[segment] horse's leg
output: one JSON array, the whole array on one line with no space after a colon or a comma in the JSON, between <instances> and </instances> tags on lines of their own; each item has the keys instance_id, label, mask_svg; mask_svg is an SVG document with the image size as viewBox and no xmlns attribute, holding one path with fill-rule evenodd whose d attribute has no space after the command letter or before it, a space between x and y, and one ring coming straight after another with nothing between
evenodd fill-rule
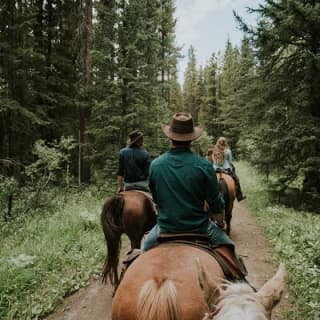
<instances>
[{"instance_id":1,"label":"horse's leg","mask_svg":"<svg viewBox=\"0 0 320 320\"><path fill-rule=\"evenodd\" d=\"M230 235L231 229L231 224L232 212L232 208L231 211L229 207L226 211L225 217L226 223L226 232L229 236Z\"/></svg>"}]
</instances>

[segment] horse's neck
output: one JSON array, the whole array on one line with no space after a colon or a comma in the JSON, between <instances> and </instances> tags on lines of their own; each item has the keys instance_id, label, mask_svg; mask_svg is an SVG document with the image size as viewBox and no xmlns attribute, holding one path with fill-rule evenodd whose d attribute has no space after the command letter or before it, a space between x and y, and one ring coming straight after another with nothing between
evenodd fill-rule
<instances>
[{"instance_id":1,"label":"horse's neck","mask_svg":"<svg viewBox=\"0 0 320 320\"><path fill-rule=\"evenodd\" d=\"M218 313L211 319L216 320L268 320L268 318L265 310L250 287L246 284L231 284L227 289L220 302L217 307Z\"/></svg>"}]
</instances>

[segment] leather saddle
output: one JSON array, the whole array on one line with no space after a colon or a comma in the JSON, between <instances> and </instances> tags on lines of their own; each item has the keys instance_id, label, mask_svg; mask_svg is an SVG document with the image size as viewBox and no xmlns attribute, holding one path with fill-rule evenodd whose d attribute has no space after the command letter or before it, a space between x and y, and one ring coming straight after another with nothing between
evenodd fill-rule
<instances>
[{"instance_id":1,"label":"leather saddle","mask_svg":"<svg viewBox=\"0 0 320 320\"><path fill-rule=\"evenodd\" d=\"M150 193L150 189L149 191L148 189L141 186L134 185L136 186L129 186L125 188L125 191L140 191Z\"/></svg>"},{"instance_id":2,"label":"leather saddle","mask_svg":"<svg viewBox=\"0 0 320 320\"><path fill-rule=\"evenodd\" d=\"M173 234L161 233L158 238L159 245L175 245L179 244L193 246L201 249L205 251L215 258L215 259L219 264L222 269L227 280L232 281L246 281L245 277L246 277L248 273L244 263L241 257L237 256L234 252L233 246L229 245L220 245L214 246L210 243L208 235L193 233L183 233Z\"/></svg>"}]
</instances>

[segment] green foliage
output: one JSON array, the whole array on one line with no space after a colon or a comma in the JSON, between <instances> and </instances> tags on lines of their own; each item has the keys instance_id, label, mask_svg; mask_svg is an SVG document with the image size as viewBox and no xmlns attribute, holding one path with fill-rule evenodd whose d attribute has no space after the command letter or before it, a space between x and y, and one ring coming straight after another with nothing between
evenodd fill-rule
<instances>
[{"instance_id":1,"label":"green foliage","mask_svg":"<svg viewBox=\"0 0 320 320\"><path fill-rule=\"evenodd\" d=\"M18 187L18 182L12 177L10 178L0 175L0 196L2 200L11 194L15 193L17 191Z\"/></svg>"},{"instance_id":2,"label":"green foliage","mask_svg":"<svg viewBox=\"0 0 320 320\"><path fill-rule=\"evenodd\" d=\"M170 88L170 94L168 108L169 108L169 112L172 114L179 112L184 109L183 108L183 98L182 89L178 79L177 71L175 70L173 73L169 88Z\"/></svg>"},{"instance_id":3,"label":"green foliage","mask_svg":"<svg viewBox=\"0 0 320 320\"><path fill-rule=\"evenodd\" d=\"M237 97L241 104L245 106L245 111L240 118L243 123L240 133L243 138L249 138L255 147L254 154L255 162L262 173L278 177L274 184L275 189L284 191L302 179L301 190L306 194L311 193L316 203L320 196L320 172L316 169L320 164L320 149L319 108L320 98L318 89L320 82L319 74L320 40L317 31L320 27L319 6L315 1L288 0L284 1L268 1L257 9L251 9L259 15L257 28L249 28L238 18L243 29L248 32L249 39L255 48L257 61L254 73L245 82L246 86L242 88Z\"/></svg>"},{"instance_id":4,"label":"green foliage","mask_svg":"<svg viewBox=\"0 0 320 320\"><path fill-rule=\"evenodd\" d=\"M71 137L61 137L59 142L55 140L53 143L47 143L43 140L39 140L35 142L33 153L37 158L35 162L26 167L26 174L34 181L41 184L40 180L44 181L44 186L53 181L57 182L58 177L65 176L67 184L68 185L69 176L68 167L69 169L71 154L76 146L75 140Z\"/></svg>"},{"instance_id":5,"label":"green foliage","mask_svg":"<svg viewBox=\"0 0 320 320\"><path fill-rule=\"evenodd\" d=\"M198 152L200 155L205 156L208 150L212 145L213 140L212 136L208 135L208 134L205 130L200 137L198 139L194 141L192 145L196 152Z\"/></svg>"},{"instance_id":6,"label":"green foliage","mask_svg":"<svg viewBox=\"0 0 320 320\"><path fill-rule=\"evenodd\" d=\"M188 51L188 62L187 67L185 72L183 90L184 111L190 112L196 124L198 123L198 119L200 107L197 103L197 90L198 74L195 48L191 45Z\"/></svg>"},{"instance_id":7,"label":"green foliage","mask_svg":"<svg viewBox=\"0 0 320 320\"><path fill-rule=\"evenodd\" d=\"M217 60L215 55L213 54L208 63L204 68L204 93L202 97L203 104L202 104L199 116L199 120L201 124L210 135L215 137L220 136L221 128L221 124L219 123L217 101Z\"/></svg>"},{"instance_id":8,"label":"green foliage","mask_svg":"<svg viewBox=\"0 0 320 320\"><path fill-rule=\"evenodd\" d=\"M267 184L248 163L241 162L236 164L237 171L241 179L242 185L248 197L246 203L250 209L251 213L256 217L258 224L262 227L273 247L277 259L285 262L287 270L289 274L289 286L291 294L290 299L292 307L289 311L288 316L291 320L306 319L318 319L320 307L319 301L320 289L320 242L319 238L320 226L320 216L307 212L298 212L273 203L272 199L268 197Z\"/></svg>"},{"instance_id":9,"label":"green foliage","mask_svg":"<svg viewBox=\"0 0 320 320\"><path fill-rule=\"evenodd\" d=\"M42 210L54 211L60 204L50 199L58 188L51 188L57 185L68 188L72 185L72 176L70 172L71 156L76 145L73 137L61 137L59 141L56 140L52 143L46 143L42 140L39 140L35 143L33 152L37 160L31 164L23 168L23 172L29 177L28 184L21 186L14 177L10 177L0 176L0 209L3 213L0 219L5 218L5 219L12 218L16 219L20 216L24 216L28 212L38 213L41 214ZM1 162L8 165L12 165L10 161L3 161Z\"/></svg>"},{"instance_id":10,"label":"green foliage","mask_svg":"<svg viewBox=\"0 0 320 320\"><path fill-rule=\"evenodd\" d=\"M36 319L41 318L56 307L61 301L63 297L85 285L91 276L99 271L105 252L103 234L100 229L99 216L103 200L110 191L110 186L106 190L100 191L96 188L91 188L79 193L61 193L52 197L58 204L59 209L54 212L43 210L42 214L29 215L23 219L8 223L1 223L0 228L1 255L0 262L0 317L5 320L14 319Z\"/></svg>"},{"instance_id":11,"label":"green foliage","mask_svg":"<svg viewBox=\"0 0 320 320\"><path fill-rule=\"evenodd\" d=\"M173 0L167 0L157 1L153 0L131 1L101 1L97 3L97 22L95 26L95 39L94 62L97 67L95 71L95 102L93 108L92 127L91 132L94 138L93 153L93 162L97 177L99 172L101 178L115 174L119 148L125 147L128 133L134 129L140 129L145 133L146 141L146 146L152 154L159 154L164 145L160 125L167 121L169 110L180 104L181 100L179 89L175 80L178 50L174 43L174 29L175 25ZM148 147L148 137L153 140Z\"/></svg>"},{"instance_id":12,"label":"green foliage","mask_svg":"<svg viewBox=\"0 0 320 320\"><path fill-rule=\"evenodd\" d=\"M2 176L0 173L0 213L4 213L0 216L0 224L3 218L6 219L11 215L11 212L9 212L10 203L9 202L11 197L16 194L19 190L19 186L17 180L12 177L8 177Z\"/></svg>"},{"instance_id":13,"label":"green foliage","mask_svg":"<svg viewBox=\"0 0 320 320\"><path fill-rule=\"evenodd\" d=\"M98 181L114 174L117 163L117 151L126 144L128 133L134 129L142 129L147 136L153 136L152 152L156 154L162 150L165 144L162 139L160 124L167 122L168 116L172 110L182 107L182 97L176 75L176 68L179 51L175 44L175 6L173 0L94 1L93 47L89 54L87 48L91 47L91 38L86 36L90 19L85 19L91 1L86 2L77 0L68 2L18 1L0 2L0 112L1 117L0 136L0 159L9 159L14 165L0 168L2 175L16 178L22 186L31 184L29 180L32 176L34 185L45 185L50 182L65 184L70 183L61 179L62 166L66 172L66 162L53 145L59 137L72 135L77 138L80 147L77 154L71 151L66 177L77 174L80 181L89 181L91 170ZM37 144L37 152L42 155L34 163L34 156L30 151L37 140L44 140L45 144ZM28 175L26 175L22 167L28 167ZM90 63L92 54L92 68Z\"/></svg>"},{"instance_id":14,"label":"green foliage","mask_svg":"<svg viewBox=\"0 0 320 320\"><path fill-rule=\"evenodd\" d=\"M1 1L0 6L0 110L1 117L0 136L0 159L9 159L12 165L0 168L2 174L19 180L20 185L24 185L26 177L22 168L35 161L30 151L36 140L41 139L52 142L62 135L76 134L77 118L75 111L76 102L78 98L78 70L76 64L79 53L79 42L75 41L80 21L79 10L79 1L64 3L57 3L38 1L13 1L5 2Z\"/></svg>"}]
</instances>

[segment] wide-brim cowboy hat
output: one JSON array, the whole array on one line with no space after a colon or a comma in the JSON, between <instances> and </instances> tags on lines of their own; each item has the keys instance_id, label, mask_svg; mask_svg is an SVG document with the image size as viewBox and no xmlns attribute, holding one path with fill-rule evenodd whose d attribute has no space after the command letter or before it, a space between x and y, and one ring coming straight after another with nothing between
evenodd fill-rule
<instances>
[{"instance_id":1,"label":"wide-brim cowboy hat","mask_svg":"<svg viewBox=\"0 0 320 320\"><path fill-rule=\"evenodd\" d=\"M196 139L202 134L203 130L200 126L194 126L192 117L190 113L179 112L173 115L172 119L169 125L166 125L162 128L165 135L172 140L177 141L191 141Z\"/></svg>"},{"instance_id":2,"label":"wide-brim cowboy hat","mask_svg":"<svg viewBox=\"0 0 320 320\"><path fill-rule=\"evenodd\" d=\"M144 134L143 133L143 132L139 130L135 130L129 133L128 145L132 145L138 141L138 140L142 138Z\"/></svg>"}]
</instances>

